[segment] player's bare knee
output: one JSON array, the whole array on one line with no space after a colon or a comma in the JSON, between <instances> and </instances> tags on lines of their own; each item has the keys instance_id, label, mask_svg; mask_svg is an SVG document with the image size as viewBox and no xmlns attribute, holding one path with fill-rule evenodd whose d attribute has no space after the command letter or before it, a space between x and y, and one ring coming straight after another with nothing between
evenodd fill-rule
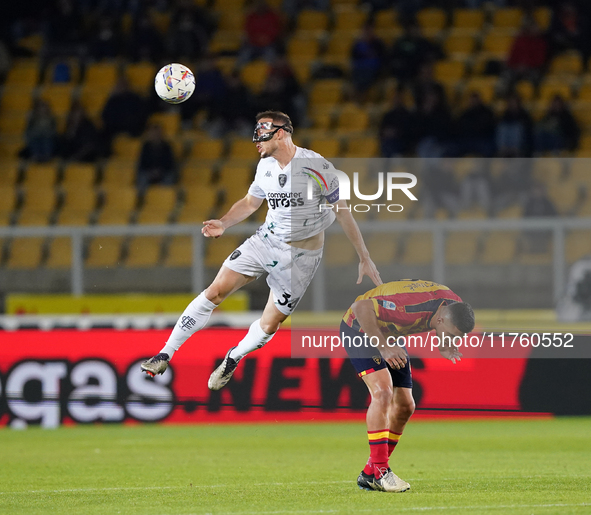
<instances>
[{"instance_id":1,"label":"player's bare knee","mask_svg":"<svg viewBox=\"0 0 591 515\"><path fill-rule=\"evenodd\" d=\"M223 291L217 284L214 283L208 287L204 292L207 299L214 304L218 305L227 297L227 293Z\"/></svg>"},{"instance_id":2,"label":"player's bare knee","mask_svg":"<svg viewBox=\"0 0 591 515\"><path fill-rule=\"evenodd\" d=\"M267 321L265 321L261 320L261 327L264 332L268 334L272 334L276 332L279 328L281 324L282 323L275 320Z\"/></svg>"},{"instance_id":3,"label":"player's bare knee","mask_svg":"<svg viewBox=\"0 0 591 515\"><path fill-rule=\"evenodd\" d=\"M394 393L393 388L389 386L385 386L385 387L373 390L371 395L372 397L372 403L377 404L385 411L389 408L392 402Z\"/></svg>"},{"instance_id":4,"label":"player's bare knee","mask_svg":"<svg viewBox=\"0 0 591 515\"><path fill-rule=\"evenodd\" d=\"M411 417L414 412L415 408L415 404L414 400L410 399L403 402L399 402L395 403L394 408L394 416L399 420L407 420Z\"/></svg>"}]
</instances>

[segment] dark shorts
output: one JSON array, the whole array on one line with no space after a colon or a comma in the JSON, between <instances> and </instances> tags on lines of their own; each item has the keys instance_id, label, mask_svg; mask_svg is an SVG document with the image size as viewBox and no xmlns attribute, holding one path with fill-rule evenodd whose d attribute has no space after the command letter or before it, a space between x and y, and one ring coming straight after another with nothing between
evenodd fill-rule
<instances>
[{"instance_id":1,"label":"dark shorts","mask_svg":"<svg viewBox=\"0 0 591 515\"><path fill-rule=\"evenodd\" d=\"M387 365L379 350L368 345L359 345L364 338L364 334L352 328L342 321L340 327L340 335L345 349L351 361L359 376L362 377L366 375L388 367L392 377L394 387L412 388L412 376L410 363L410 359L404 368L399 370L393 369ZM357 345L353 345L356 341Z\"/></svg>"}]
</instances>

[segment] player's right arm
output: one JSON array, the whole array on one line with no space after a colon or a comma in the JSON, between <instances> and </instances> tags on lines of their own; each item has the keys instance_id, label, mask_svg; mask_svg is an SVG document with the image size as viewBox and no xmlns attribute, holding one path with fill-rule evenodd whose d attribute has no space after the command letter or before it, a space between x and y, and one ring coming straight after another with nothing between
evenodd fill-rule
<instances>
[{"instance_id":1,"label":"player's right arm","mask_svg":"<svg viewBox=\"0 0 591 515\"><path fill-rule=\"evenodd\" d=\"M386 339L380 329L377 316L375 311L374 302L370 299L365 299L354 302L352 306L352 311L364 332L370 337L377 337L379 341L379 350L383 357L393 368L398 369L404 368L407 361L406 353L404 349L396 345L392 347L388 346Z\"/></svg>"},{"instance_id":2,"label":"player's right arm","mask_svg":"<svg viewBox=\"0 0 591 515\"><path fill-rule=\"evenodd\" d=\"M263 199L253 196L248 193L245 197L235 203L225 215L220 220L208 220L203 222L202 234L207 237L219 238L226 229L243 221L251 215L261 206Z\"/></svg>"}]
</instances>

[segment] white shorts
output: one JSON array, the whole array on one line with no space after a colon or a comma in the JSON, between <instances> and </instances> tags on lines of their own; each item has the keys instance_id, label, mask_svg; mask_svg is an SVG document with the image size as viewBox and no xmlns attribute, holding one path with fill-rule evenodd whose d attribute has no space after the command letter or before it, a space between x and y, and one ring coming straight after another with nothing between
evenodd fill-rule
<instances>
[{"instance_id":1,"label":"white shorts","mask_svg":"<svg viewBox=\"0 0 591 515\"><path fill-rule=\"evenodd\" d=\"M223 265L236 272L245 275L258 278L264 273L268 273L267 282L273 294L275 305L280 312L289 316L295 309L310 283L319 265L322 255L322 249L308 250L294 247L277 239L273 234L260 228L254 235L250 237L241 245L224 261Z\"/></svg>"}]
</instances>

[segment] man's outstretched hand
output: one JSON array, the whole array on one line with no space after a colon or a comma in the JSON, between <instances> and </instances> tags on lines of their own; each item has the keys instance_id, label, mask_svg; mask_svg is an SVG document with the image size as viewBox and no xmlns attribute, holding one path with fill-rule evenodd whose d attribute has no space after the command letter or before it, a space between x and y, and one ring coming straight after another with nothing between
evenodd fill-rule
<instances>
[{"instance_id":1,"label":"man's outstretched hand","mask_svg":"<svg viewBox=\"0 0 591 515\"><path fill-rule=\"evenodd\" d=\"M364 275L368 276L376 286L383 284L380 274L370 257L365 260L359 262L359 274L357 284L360 284Z\"/></svg>"},{"instance_id":2,"label":"man's outstretched hand","mask_svg":"<svg viewBox=\"0 0 591 515\"><path fill-rule=\"evenodd\" d=\"M205 237L209 237L218 238L224 233L225 229L222 222L219 220L210 220L202 222L204 226L201 231Z\"/></svg>"},{"instance_id":3,"label":"man's outstretched hand","mask_svg":"<svg viewBox=\"0 0 591 515\"><path fill-rule=\"evenodd\" d=\"M440 348L440 353L444 358L449 359L453 363L455 364L457 359L457 361L461 361L462 354L459 351L456 347L453 346L451 347Z\"/></svg>"}]
</instances>

